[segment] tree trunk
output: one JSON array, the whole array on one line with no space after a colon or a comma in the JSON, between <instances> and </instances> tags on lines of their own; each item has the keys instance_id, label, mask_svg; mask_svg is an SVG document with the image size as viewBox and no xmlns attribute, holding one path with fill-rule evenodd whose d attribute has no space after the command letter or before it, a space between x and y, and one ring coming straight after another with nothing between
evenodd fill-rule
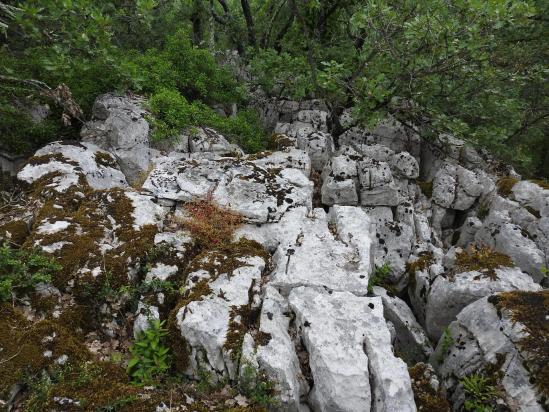
<instances>
[{"instance_id":1,"label":"tree trunk","mask_svg":"<svg viewBox=\"0 0 549 412\"><path fill-rule=\"evenodd\" d=\"M254 26L253 19L250 7L248 0L241 0L241 4L244 16L246 21L249 41L250 45L255 48L257 43L256 38Z\"/></svg>"},{"instance_id":2,"label":"tree trunk","mask_svg":"<svg viewBox=\"0 0 549 412\"><path fill-rule=\"evenodd\" d=\"M193 40L196 45L200 45L203 40L203 26L202 17L199 2L195 1L193 5L193 13L191 14L191 18L193 34Z\"/></svg>"}]
</instances>

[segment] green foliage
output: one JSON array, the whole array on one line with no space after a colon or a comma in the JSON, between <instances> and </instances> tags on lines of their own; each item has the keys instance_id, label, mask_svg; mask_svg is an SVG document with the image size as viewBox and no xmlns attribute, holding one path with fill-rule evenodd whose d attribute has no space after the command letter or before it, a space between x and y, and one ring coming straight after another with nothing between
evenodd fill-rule
<instances>
[{"instance_id":1,"label":"green foliage","mask_svg":"<svg viewBox=\"0 0 549 412\"><path fill-rule=\"evenodd\" d=\"M222 117L212 109L199 101L190 102L181 94L177 91L172 89L165 89L153 94L149 100L149 106L153 116L150 120L154 128L153 139L158 140L176 137L183 129L195 126L206 126L211 127L222 133L233 142L239 144L246 152L256 152L264 148L266 140L266 134L260 124L257 114L250 110L242 110L234 117Z\"/></svg>"},{"instance_id":2,"label":"green foliage","mask_svg":"<svg viewBox=\"0 0 549 412\"><path fill-rule=\"evenodd\" d=\"M129 350L132 355L127 367L127 371L135 384L145 384L153 382L154 378L168 371L170 367L169 348L163 345L163 339L169 332L163 327L165 321L154 320L149 322L149 328L139 334L136 340Z\"/></svg>"},{"instance_id":3,"label":"green foliage","mask_svg":"<svg viewBox=\"0 0 549 412\"><path fill-rule=\"evenodd\" d=\"M473 374L463 378L460 381L466 393L466 398L464 406L466 411L483 412L490 412L493 410L492 405L498 396L498 392L494 386L490 385L490 381L486 378L477 374Z\"/></svg>"},{"instance_id":4,"label":"green foliage","mask_svg":"<svg viewBox=\"0 0 549 412\"><path fill-rule=\"evenodd\" d=\"M214 380L213 374L214 373L202 367L197 370L198 380L196 385L199 392L204 393L210 393L220 388L220 384Z\"/></svg>"},{"instance_id":5,"label":"green foliage","mask_svg":"<svg viewBox=\"0 0 549 412\"><path fill-rule=\"evenodd\" d=\"M23 292L29 290L40 282L47 283L51 282L52 275L61 269L60 265L56 263L54 259L47 257L36 251L29 251L11 248L7 243L0 247L0 302L10 300L19 292Z\"/></svg>"},{"instance_id":6,"label":"green foliage","mask_svg":"<svg viewBox=\"0 0 549 412\"><path fill-rule=\"evenodd\" d=\"M278 53L274 50L270 49L256 51L251 60L251 70L254 77L254 81L259 85L267 92L272 95L297 99L301 99L311 94L314 88L313 84L308 73L308 65L304 56L297 56L287 53Z\"/></svg>"},{"instance_id":7,"label":"green foliage","mask_svg":"<svg viewBox=\"0 0 549 412\"><path fill-rule=\"evenodd\" d=\"M255 403L264 407L275 406L277 405L277 401L275 397L275 384L266 377L264 373L260 372L244 359L242 362L243 364L242 373L239 380L239 388L240 392Z\"/></svg>"},{"instance_id":8,"label":"green foliage","mask_svg":"<svg viewBox=\"0 0 549 412\"><path fill-rule=\"evenodd\" d=\"M124 407L133 403L139 399L136 395L131 395L125 397L119 398L108 402L108 404L97 409L96 408L96 412L115 412L123 409Z\"/></svg>"},{"instance_id":9,"label":"green foliage","mask_svg":"<svg viewBox=\"0 0 549 412\"><path fill-rule=\"evenodd\" d=\"M368 293L371 294L373 293L373 287L382 284L385 279L391 274L391 268L390 264L386 262L381 266L376 265L374 271L370 277L368 281Z\"/></svg>"},{"instance_id":10,"label":"green foliage","mask_svg":"<svg viewBox=\"0 0 549 412\"><path fill-rule=\"evenodd\" d=\"M441 363L443 361L446 354L449 349L454 342L454 340L451 334L449 327L447 326L444 330L441 339L441 347L440 352L437 358L438 363Z\"/></svg>"}]
</instances>

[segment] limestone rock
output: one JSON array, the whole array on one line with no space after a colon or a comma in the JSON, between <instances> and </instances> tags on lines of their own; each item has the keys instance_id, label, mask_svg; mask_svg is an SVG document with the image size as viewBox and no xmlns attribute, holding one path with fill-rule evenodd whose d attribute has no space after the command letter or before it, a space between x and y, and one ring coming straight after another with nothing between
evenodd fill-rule
<instances>
[{"instance_id":1,"label":"limestone rock","mask_svg":"<svg viewBox=\"0 0 549 412\"><path fill-rule=\"evenodd\" d=\"M94 144L114 154L120 167L130 182L136 181L142 173L148 171L151 155L149 148L149 124L145 118L146 112L142 107L143 99L106 94L97 98L92 109L93 120L86 123L81 131L82 141Z\"/></svg>"},{"instance_id":2,"label":"limestone rock","mask_svg":"<svg viewBox=\"0 0 549 412\"><path fill-rule=\"evenodd\" d=\"M263 258L256 256L249 256L239 257L240 266L228 273L222 265L212 272L201 268L206 268L212 257L207 255L197 258L196 267L200 269L188 275L186 285L189 295L195 297L189 303L181 307L177 314L177 324L182 336L189 346L189 367L186 373L191 376L196 376L200 367L211 371L220 377L227 376L234 380L236 371L235 352L240 350L238 343L232 341L240 329L247 329L245 317L238 312L250 310L258 305L259 282L266 263Z\"/></svg>"},{"instance_id":3,"label":"limestone rock","mask_svg":"<svg viewBox=\"0 0 549 412\"><path fill-rule=\"evenodd\" d=\"M517 268L500 267L494 270L494 275L475 271L460 273L450 276L441 275L436 277L429 290L427 298L425 324L428 335L434 342L439 339L445 327L451 323L462 309L474 301L497 292L521 290L526 291L538 291L541 287L533 282L530 277Z\"/></svg>"},{"instance_id":4,"label":"limestone rock","mask_svg":"<svg viewBox=\"0 0 549 412\"><path fill-rule=\"evenodd\" d=\"M120 170L115 159L112 155L89 143L75 145L58 142L54 142L37 151L24 168L18 173L18 178L28 183L32 183L47 175L52 176L52 183L47 187L54 189L58 192L65 192L71 187L81 187L81 178L93 189L109 189L118 187L123 188L128 186L125 176Z\"/></svg>"},{"instance_id":5,"label":"limestone rock","mask_svg":"<svg viewBox=\"0 0 549 412\"><path fill-rule=\"evenodd\" d=\"M408 364L413 364L427 361L432 353L433 349L425 332L416 319L408 305L401 299L394 295L389 293L384 289L375 285L373 290L376 295L381 297L383 304L383 310L385 319L391 322L395 326L396 338L394 344L395 349Z\"/></svg>"},{"instance_id":6,"label":"limestone rock","mask_svg":"<svg viewBox=\"0 0 549 412\"><path fill-rule=\"evenodd\" d=\"M333 137L328 133L317 131L311 133L297 137L297 142L298 148L306 151L309 155L311 159L312 168L320 173L334 152L334 146Z\"/></svg>"},{"instance_id":7,"label":"limestone rock","mask_svg":"<svg viewBox=\"0 0 549 412\"><path fill-rule=\"evenodd\" d=\"M333 157L325 167L322 176L323 183L321 189L322 203L330 206L335 204L356 206L358 203L358 177L357 164L355 160L349 156L345 155L339 155Z\"/></svg>"},{"instance_id":8,"label":"limestone rock","mask_svg":"<svg viewBox=\"0 0 549 412\"><path fill-rule=\"evenodd\" d=\"M404 362L394 356L391 350L391 336L383 317L383 308L380 298L359 297L347 292L320 292L311 288L300 287L293 290L289 297L290 306L296 314L296 324L302 335L309 355L309 362L314 381L312 392L309 397L309 402L317 411L368 411L371 403L374 410L416 411L409 377ZM370 384L370 373L373 377Z\"/></svg>"},{"instance_id":9,"label":"limestone rock","mask_svg":"<svg viewBox=\"0 0 549 412\"><path fill-rule=\"evenodd\" d=\"M205 159L177 160L168 157L159 160L143 186L158 198L170 199L186 202L211 195L213 201L243 216L247 221L261 223L279 220L288 209L302 205L310 207L312 200L312 184L299 169L266 169L249 161L227 158L212 160Z\"/></svg>"},{"instance_id":10,"label":"limestone rock","mask_svg":"<svg viewBox=\"0 0 549 412\"><path fill-rule=\"evenodd\" d=\"M543 279L543 274L541 269L545 263L545 257L534 241L527 237L520 226L513 224L508 212L491 209L490 213L483 223L482 227L475 233L475 240L511 257L516 265L523 271L527 273L537 282Z\"/></svg>"},{"instance_id":11,"label":"limestone rock","mask_svg":"<svg viewBox=\"0 0 549 412\"><path fill-rule=\"evenodd\" d=\"M370 255L337 237L328 227L329 219L325 212L321 209L315 209L312 214L299 221L294 222L295 226L290 229L295 237L286 240L277 247L273 260L275 268L271 276L271 284L279 289L286 297L293 288L301 286L312 286L325 287L332 290L338 290L349 291L362 296L367 293L368 278L369 274L367 268L371 267ZM355 222L361 229L363 233L369 233L370 229L369 220L359 208L356 213L361 213L363 218ZM340 213L346 213L341 208Z\"/></svg>"},{"instance_id":12,"label":"limestone rock","mask_svg":"<svg viewBox=\"0 0 549 412\"><path fill-rule=\"evenodd\" d=\"M407 152L401 152L396 154L390 159L390 163L393 170L398 174L408 179L414 179L418 178L419 174L419 165L416 159L411 155Z\"/></svg>"},{"instance_id":13,"label":"limestone rock","mask_svg":"<svg viewBox=\"0 0 549 412\"><path fill-rule=\"evenodd\" d=\"M188 132L189 137L188 138L190 153L200 153L209 152L220 156L227 155L241 155L244 153L237 145L229 143L225 137L213 129L205 127L197 127L192 129L192 131Z\"/></svg>"},{"instance_id":14,"label":"limestone rock","mask_svg":"<svg viewBox=\"0 0 549 412\"><path fill-rule=\"evenodd\" d=\"M483 374L489 378L488 384L498 387L505 405L512 410L523 411L541 411L547 407L547 400L543 401L538 389L543 383L531 379L545 367L540 358L547 359L547 347L543 348L539 354L535 355L529 351L531 347L527 344L528 340L538 342L547 341L546 330L540 327L546 321L545 317L549 308L548 303L547 290L538 292L521 292L501 293L480 299L471 304L461 311L454 322L450 324L449 331L453 342L449 345L440 340L432 360L437 366L437 371L442 378L442 382L449 392L455 408L458 409L465 401L465 394L460 379L475 374Z\"/></svg>"},{"instance_id":15,"label":"limestone rock","mask_svg":"<svg viewBox=\"0 0 549 412\"><path fill-rule=\"evenodd\" d=\"M290 309L287 301L271 286L266 287L260 319L260 333L268 337L268 342L258 344L256 357L259 368L267 373L270 379L276 383L277 398L280 403L279 409L290 412L305 411L306 407L301 403L301 398L306 396L309 390L308 385L302 374L298 357L295 350L295 346L288 331L290 322Z\"/></svg>"}]
</instances>

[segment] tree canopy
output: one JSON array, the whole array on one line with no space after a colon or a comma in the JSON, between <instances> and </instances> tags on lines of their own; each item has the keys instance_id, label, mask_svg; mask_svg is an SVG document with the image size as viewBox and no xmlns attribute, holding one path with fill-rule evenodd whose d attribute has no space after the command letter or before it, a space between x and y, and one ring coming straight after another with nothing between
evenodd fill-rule
<instances>
[{"instance_id":1,"label":"tree canopy","mask_svg":"<svg viewBox=\"0 0 549 412\"><path fill-rule=\"evenodd\" d=\"M216 104L247 103L246 88L216 62L216 56L224 50L236 50L253 73L253 82L271 95L295 99L314 97L329 99L336 112L352 105L356 117L366 124L373 124L390 113L406 124L419 126L426 137L446 131L480 146L487 147L528 174L549 177L548 36L549 3L539 0L259 0L132 0L27 0L0 2L0 101L2 146L10 150L27 151L46 140L76 134L81 118L87 117L94 98L102 92L127 90L147 95L163 114L160 130L168 131L185 124L210 124L245 138L250 150L259 150L261 136L253 133L257 119L250 109L229 125L209 108ZM20 103L30 96L59 103L53 114L40 125L27 122ZM66 85L72 94L61 93L57 85ZM70 109L81 106L83 114Z\"/></svg>"}]
</instances>

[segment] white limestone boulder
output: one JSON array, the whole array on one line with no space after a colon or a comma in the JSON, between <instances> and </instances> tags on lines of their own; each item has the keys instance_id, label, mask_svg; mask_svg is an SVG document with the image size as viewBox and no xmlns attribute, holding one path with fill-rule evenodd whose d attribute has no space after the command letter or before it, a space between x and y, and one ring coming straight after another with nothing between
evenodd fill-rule
<instances>
[{"instance_id":1,"label":"white limestone boulder","mask_svg":"<svg viewBox=\"0 0 549 412\"><path fill-rule=\"evenodd\" d=\"M315 131L305 135L297 135L297 145L299 149L304 150L309 154L313 170L321 172L326 164L328 162L335 150L334 146L333 137L328 133L320 131Z\"/></svg>"},{"instance_id":2,"label":"white limestone boulder","mask_svg":"<svg viewBox=\"0 0 549 412\"><path fill-rule=\"evenodd\" d=\"M426 362L434 350L424 330L418 322L406 302L379 286L374 286L373 289L374 294L381 297L383 305L383 311L385 319L390 322L395 328L395 332L396 336L393 344L396 350L407 364L412 365L418 362Z\"/></svg>"},{"instance_id":3,"label":"white limestone boulder","mask_svg":"<svg viewBox=\"0 0 549 412\"><path fill-rule=\"evenodd\" d=\"M443 274L436 277L429 290L425 312L425 327L430 338L434 341L438 341L444 330L456 317L461 310L474 301L497 292L506 291L536 291L542 289L539 285L533 282L531 278L516 267L501 267L493 270L494 274L478 271L473 271L458 273L450 276Z\"/></svg>"},{"instance_id":4,"label":"white limestone boulder","mask_svg":"<svg viewBox=\"0 0 549 412\"><path fill-rule=\"evenodd\" d=\"M458 165L446 163L437 173L433 181L433 200L436 204L445 208L460 210L465 210L471 207L477 198L483 193L484 187L478 175L473 172Z\"/></svg>"},{"instance_id":5,"label":"white limestone boulder","mask_svg":"<svg viewBox=\"0 0 549 412\"><path fill-rule=\"evenodd\" d=\"M301 170L307 177L311 175L311 161L307 152L293 147L289 147L278 151L261 153L259 154L249 155L246 159L254 162L258 166L267 169L289 168Z\"/></svg>"},{"instance_id":6,"label":"white limestone boulder","mask_svg":"<svg viewBox=\"0 0 549 412\"><path fill-rule=\"evenodd\" d=\"M149 144L149 124L145 118L147 113L143 108L143 99L125 96L117 96L113 94L105 94L97 98L92 109L92 120L84 124L81 133L82 141L94 144L114 154L122 171L130 182L138 180L141 174L147 171L150 163L151 155Z\"/></svg>"},{"instance_id":7,"label":"white limestone boulder","mask_svg":"<svg viewBox=\"0 0 549 412\"><path fill-rule=\"evenodd\" d=\"M371 267L370 253L356 247L351 243L347 243L329 228L330 219L322 209L315 209L311 214L298 221L294 221L290 228L291 232L295 237L285 238L283 242L279 244L273 257L274 269L271 275L271 284L279 289L283 295L287 296L292 289L301 286L312 286L325 287L332 290L349 291L359 295L367 295L367 290L369 273L367 269ZM371 228L367 215L357 208L356 213L361 215L363 219L349 216L363 234L370 233ZM347 236L344 230L342 236ZM367 248L368 244L362 245Z\"/></svg>"},{"instance_id":8,"label":"white limestone boulder","mask_svg":"<svg viewBox=\"0 0 549 412\"><path fill-rule=\"evenodd\" d=\"M492 207L488 216L484 221L482 227L475 233L475 239L477 243L484 244L494 249L511 257L515 264L523 271L527 273L537 282L541 281L544 275L541 269L546 263L545 256L535 243L520 226L513 223L509 213L504 210L499 211Z\"/></svg>"},{"instance_id":9,"label":"white limestone boulder","mask_svg":"<svg viewBox=\"0 0 549 412\"><path fill-rule=\"evenodd\" d=\"M281 296L275 288L267 286L264 295L260 318L260 334L266 338L267 342L259 342L255 355L258 366L276 385L276 396L278 403L278 409L290 412L305 411L309 409L300 401L309 393L309 386L301 370L300 362L296 353L295 345L289 333L290 317L290 309L287 300Z\"/></svg>"},{"instance_id":10,"label":"white limestone boulder","mask_svg":"<svg viewBox=\"0 0 549 412\"><path fill-rule=\"evenodd\" d=\"M290 308L296 313L296 325L302 337L309 356L309 365L315 382L309 397L309 402L317 411L369 411L372 404L372 410L382 410L415 411L410 379L404 362L393 355L391 345L391 335L383 317L383 306L380 298L359 297L347 292L327 292L304 287L293 289L289 297Z\"/></svg>"},{"instance_id":11,"label":"white limestone boulder","mask_svg":"<svg viewBox=\"0 0 549 412\"><path fill-rule=\"evenodd\" d=\"M390 160L390 164L393 171L397 174L405 178L410 179L415 179L419 177L419 166L418 162L412 155L407 152L401 152L392 156Z\"/></svg>"},{"instance_id":12,"label":"white limestone boulder","mask_svg":"<svg viewBox=\"0 0 549 412\"><path fill-rule=\"evenodd\" d=\"M278 221L288 209L302 205L310 208L312 201L312 184L300 169L265 169L250 161L227 158L212 160L205 159L177 160L168 157L160 159L142 187L159 198L187 202L199 198L205 198L211 195L213 201L241 215L247 221L259 223Z\"/></svg>"},{"instance_id":13,"label":"white limestone boulder","mask_svg":"<svg viewBox=\"0 0 549 412\"><path fill-rule=\"evenodd\" d=\"M60 192L65 192L71 187L81 187L82 180L93 189L126 188L128 184L124 175L120 170L114 157L109 153L90 143L76 144L65 144L61 142L54 142L38 150L18 174L18 179L32 184L39 179L49 175L51 182L47 187Z\"/></svg>"},{"instance_id":14,"label":"white limestone boulder","mask_svg":"<svg viewBox=\"0 0 549 412\"><path fill-rule=\"evenodd\" d=\"M322 175L322 186L321 191L322 203L329 206L336 204L356 206L358 203L358 176L357 163L351 156L345 155L338 155L331 158L327 165L324 168Z\"/></svg>"},{"instance_id":15,"label":"white limestone boulder","mask_svg":"<svg viewBox=\"0 0 549 412\"><path fill-rule=\"evenodd\" d=\"M192 153L212 153L219 156L230 155L243 155L243 151L237 145L229 143L227 139L220 133L213 129L206 127L195 127L186 133L189 144L189 151Z\"/></svg>"},{"instance_id":16,"label":"white limestone boulder","mask_svg":"<svg viewBox=\"0 0 549 412\"><path fill-rule=\"evenodd\" d=\"M479 374L488 378L489 385L498 388L499 396L491 398L491 406L495 407L499 398L501 407L523 412L530 411L543 411L547 406L547 400L542 398L538 384L544 385L535 378L547 365L543 363L543 359L547 359L547 329L540 326L546 322L546 317L549 310L547 291L538 292L519 292L501 293L480 299L463 309L449 327L450 340L441 339L432 358L442 382L446 389L455 409L459 409L467 399L461 380L474 374ZM538 351L535 355L531 350Z\"/></svg>"},{"instance_id":17,"label":"white limestone boulder","mask_svg":"<svg viewBox=\"0 0 549 412\"><path fill-rule=\"evenodd\" d=\"M400 201L397 188L394 183L392 173L388 164L384 162L380 162L372 159L366 159L358 163L358 169L360 185L360 200L362 206L396 206Z\"/></svg>"},{"instance_id":18,"label":"white limestone boulder","mask_svg":"<svg viewBox=\"0 0 549 412\"><path fill-rule=\"evenodd\" d=\"M198 270L189 274L187 278L186 288L189 296L196 296L190 302L179 309L176 316L178 328L188 347L189 359L189 365L186 374L193 377L198 377L198 373L201 368L211 372L220 378L227 377L234 379L236 375L237 361L236 352L240 351L240 347L227 347L228 336L235 332L234 328L247 330L246 319L240 315L239 310L251 310L258 307L260 303L259 294L259 283L267 262L259 256L246 256L238 257L241 266L229 272L221 265L212 270L208 268L210 260L215 257L208 254L204 256L199 256L195 266Z\"/></svg>"}]
</instances>

